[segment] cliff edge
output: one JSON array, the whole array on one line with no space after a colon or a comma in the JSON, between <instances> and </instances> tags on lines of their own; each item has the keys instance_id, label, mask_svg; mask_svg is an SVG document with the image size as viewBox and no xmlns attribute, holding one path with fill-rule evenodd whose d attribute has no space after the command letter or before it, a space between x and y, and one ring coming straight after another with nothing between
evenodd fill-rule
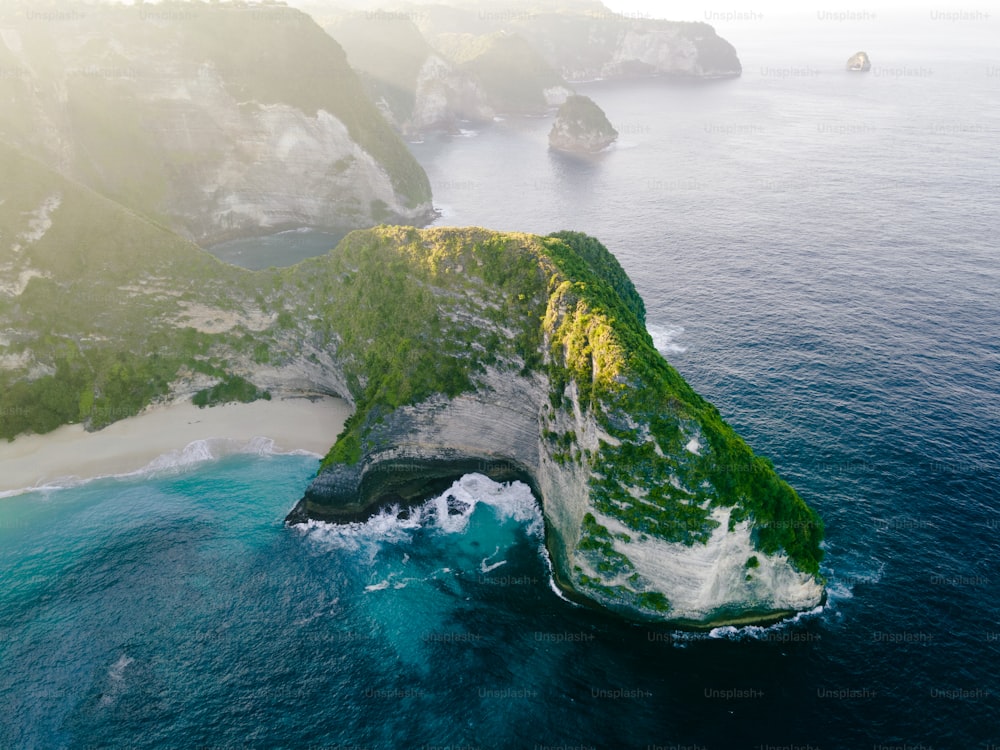
<instances>
[{"instance_id":1,"label":"cliff edge","mask_svg":"<svg viewBox=\"0 0 1000 750\"><path fill-rule=\"evenodd\" d=\"M613 256L595 239L571 232L544 237L477 230L381 228L352 234L325 260L324 277L344 279L335 307L357 312L349 321L330 309L330 320L339 322L337 358L358 408L288 520L355 521L390 505L407 506L471 470L502 480L520 478L529 482L541 500L556 580L569 595L629 617L698 626L769 619L816 606L824 595L818 572L822 526L817 516L777 474L768 460L757 456L656 351L645 328L643 302Z\"/></svg>"}]
</instances>

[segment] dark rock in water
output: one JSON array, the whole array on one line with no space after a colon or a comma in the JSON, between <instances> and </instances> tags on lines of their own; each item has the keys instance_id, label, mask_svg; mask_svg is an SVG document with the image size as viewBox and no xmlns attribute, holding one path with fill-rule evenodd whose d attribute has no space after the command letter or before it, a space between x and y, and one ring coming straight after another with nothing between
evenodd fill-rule
<instances>
[{"instance_id":1,"label":"dark rock in water","mask_svg":"<svg viewBox=\"0 0 1000 750\"><path fill-rule=\"evenodd\" d=\"M847 62L846 67L847 70L853 72L868 72L871 68L871 63L867 53L863 51L859 51L850 57Z\"/></svg>"},{"instance_id":2,"label":"dark rock in water","mask_svg":"<svg viewBox=\"0 0 1000 750\"><path fill-rule=\"evenodd\" d=\"M608 147L617 139L618 133L608 120L603 110L589 98L585 96L574 95L569 97L558 111L557 118L549 134L550 147L557 150L576 153L596 153Z\"/></svg>"},{"instance_id":3,"label":"dark rock in water","mask_svg":"<svg viewBox=\"0 0 1000 750\"><path fill-rule=\"evenodd\" d=\"M458 516L463 515L469 511L472 506L468 503L462 500L457 498L450 493L446 498L448 513L449 516Z\"/></svg>"}]
</instances>

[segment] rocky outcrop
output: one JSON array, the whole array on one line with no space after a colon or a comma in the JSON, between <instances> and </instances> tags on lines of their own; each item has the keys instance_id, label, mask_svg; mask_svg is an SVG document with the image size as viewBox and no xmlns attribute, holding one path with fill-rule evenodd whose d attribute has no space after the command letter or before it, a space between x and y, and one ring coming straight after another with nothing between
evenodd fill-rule
<instances>
[{"instance_id":1,"label":"rocky outcrop","mask_svg":"<svg viewBox=\"0 0 1000 750\"><path fill-rule=\"evenodd\" d=\"M446 60L428 44L410 17L403 13L348 12L317 8L317 17L327 30L344 48L351 66L360 73L370 97L396 129L408 137L416 137L429 131L455 132L463 122L488 122L494 115L481 84Z\"/></svg>"},{"instance_id":2,"label":"rocky outcrop","mask_svg":"<svg viewBox=\"0 0 1000 750\"><path fill-rule=\"evenodd\" d=\"M427 176L368 99L337 44L307 16L291 8L166 4L154 6L81 5L60 15L59 24L34 23L22 14L0 15L0 49L19 76L3 76L0 87L7 103L0 114L0 135L70 177L143 214L155 217L183 236L204 244L234 236L267 233L290 227L308 226L336 231L386 222L422 224L433 216Z\"/></svg>"},{"instance_id":3,"label":"rocky outcrop","mask_svg":"<svg viewBox=\"0 0 1000 750\"><path fill-rule=\"evenodd\" d=\"M857 72L868 72L871 68L871 63L867 53L863 51L859 51L853 55L847 60L846 67L846 71Z\"/></svg>"},{"instance_id":4,"label":"rocky outcrop","mask_svg":"<svg viewBox=\"0 0 1000 750\"><path fill-rule=\"evenodd\" d=\"M608 120L603 110L588 97L576 95L568 98L559 109L556 120L549 134L549 146L556 150L573 153L597 153L607 148L617 139L618 133Z\"/></svg>"},{"instance_id":5,"label":"rocky outcrop","mask_svg":"<svg viewBox=\"0 0 1000 750\"><path fill-rule=\"evenodd\" d=\"M414 289L401 277L392 283L397 296L428 294L449 302L427 322L412 314L405 336L393 329L390 342L370 341L370 347L399 353L435 328L440 341L480 341L486 347L466 349L469 359L421 350L424 360L395 359L405 372L379 381L358 378L353 386L358 410L288 520L356 521L395 504L403 510L472 470L500 480L519 478L529 482L541 501L556 581L572 597L631 617L695 626L770 619L816 606L824 596L817 576L821 523L764 459L756 458L711 407L695 395L654 349L643 326L643 303L613 257L592 239L566 233L545 239L472 230L396 233L380 230L346 239L331 273L361 273L369 262L384 267L394 257L407 260ZM468 373L466 384L425 384L425 396L415 395L413 378L449 367ZM518 289L515 308L499 310L495 300L508 298ZM351 383L352 355L341 351ZM394 394L399 394L401 387L414 396L401 404ZM358 331L344 331L344 341L357 340Z\"/></svg>"},{"instance_id":6,"label":"rocky outcrop","mask_svg":"<svg viewBox=\"0 0 1000 750\"><path fill-rule=\"evenodd\" d=\"M401 129L409 135L433 130L457 131L461 122L487 122L493 119L494 113L481 86L472 78L464 74L438 55L432 54L424 62L417 77L414 106L408 119L402 124Z\"/></svg>"},{"instance_id":7,"label":"rocky outcrop","mask_svg":"<svg viewBox=\"0 0 1000 750\"><path fill-rule=\"evenodd\" d=\"M0 436L10 437L82 421L95 430L163 398L242 377L255 387L341 394L356 408L290 519L357 520L387 504L405 507L469 471L529 481L541 502L556 582L572 597L635 618L695 625L767 619L819 603L822 523L765 459L757 456L657 352L645 327L644 303L614 257L594 239L568 232L545 237L467 229L381 228L350 233L332 252L288 268L252 272L224 264L162 226L52 171L0 141L0 225L12 229L0 242L0 408Z\"/></svg>"}]
</instances>

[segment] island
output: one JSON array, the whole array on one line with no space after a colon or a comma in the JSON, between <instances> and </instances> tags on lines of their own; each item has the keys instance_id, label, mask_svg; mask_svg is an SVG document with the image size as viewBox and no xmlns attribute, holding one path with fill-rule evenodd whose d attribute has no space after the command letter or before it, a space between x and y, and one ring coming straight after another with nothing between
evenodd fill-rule
<instances>
[{"instance_id":1,"label":"island","mask_svg":"<svg viewBox=\"0 0 1000 750\"><path fill-rule=\"evenodd\" d=\"M569 96L559 109L554 123L548 137L550 147L555 150L573 153L597 153L609 147L618 138L618 133L609 121L601 108L588 97L579 95Z\"/></svg>"},{"instance_id":2,"label":"island","mask_svg":"<svg viewBox=\"0 0 1000 750\"><path fill-rule=\"evenodd\" d=\"M867 53L863 51L859 51L850 57L846 64L847 71L854 72L868 72L871 68L871 63Z\"/></svg>"}]
</instances>

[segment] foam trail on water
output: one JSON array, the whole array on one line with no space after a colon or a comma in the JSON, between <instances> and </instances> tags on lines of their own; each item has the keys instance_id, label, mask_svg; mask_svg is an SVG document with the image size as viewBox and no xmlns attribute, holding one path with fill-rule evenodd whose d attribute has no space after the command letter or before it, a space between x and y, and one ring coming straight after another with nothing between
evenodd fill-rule
<instances>
[{"instance_id":1,"label":"foam trail on water","mask_svg":"<svg viewBox=\"0 0 1000 750\"><path fill-rule=\"evenodd\" d=\"M687 347L680 344L676 343L676 339L683 335L685 330L683 326L671 326L647 325L647 329L653 340L655 348L663 355L683 353L687 351Z\"/></svg>"}]
</instances>

